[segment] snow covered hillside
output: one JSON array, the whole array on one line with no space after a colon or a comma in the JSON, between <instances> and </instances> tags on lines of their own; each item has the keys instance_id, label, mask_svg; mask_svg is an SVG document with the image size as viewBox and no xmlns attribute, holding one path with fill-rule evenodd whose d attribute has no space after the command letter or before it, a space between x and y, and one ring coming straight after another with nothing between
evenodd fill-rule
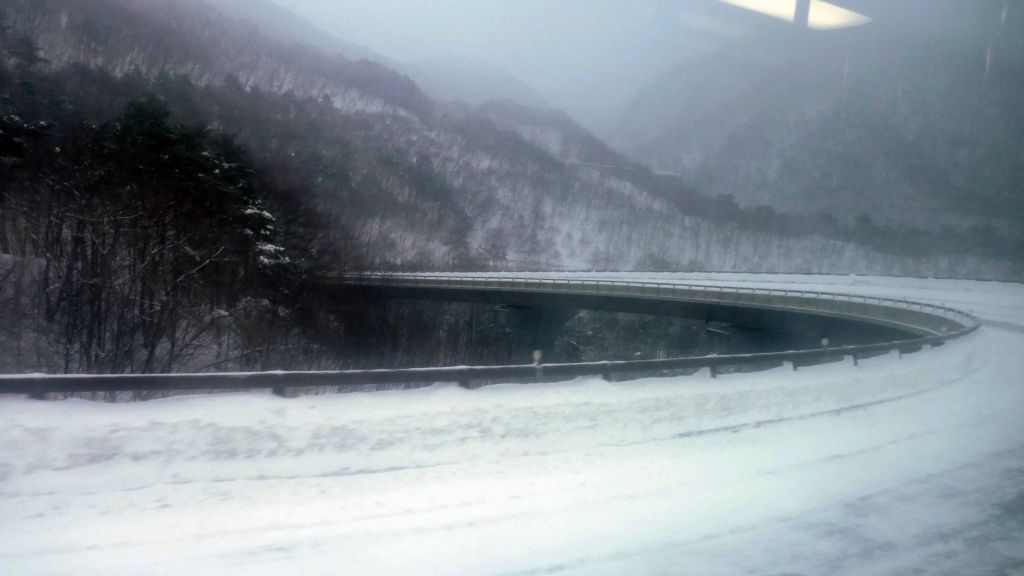
<instances>
[{"instance_id":1,"label":"snow covered hillside","mask_svg":"<svg viewBox=\"0 0 1024 576\"><path fill-rule=\"evenodd\" d=\"M1019 214L1014 186L964 181L963 196L973 198L991 188L986 201L1007 207L974 214L985 202L969 201L963 207L923 210L892 190L930 188L945 169L907 157L901 139L881 148L865 144L868 159L831 169L832 152L784 154L758 137L731 147L756 160L766 153L819 160L794 173L802 185L793 191L788 213L741 196L742 209L729 185L694 186L697 175L658 174L618 153L562 112L495 101L476 106L432 100L414 81L384 64L345 58L363 51L302 29L301 19L279 6L235 0L215 0L223 12L203 2L179 0L11 0L0 4L0 61L10 98L2 100L0 154L23 186L11 192L18 200L12 205L28 204L57 177L52 150L65 149L61 158L85 156L87 127L114 123L127 102L154 96L166 103L170 121L200 127L237 142L250 160L269 211L282 217L279 231L310 251L308 258L292 253L293 263L323 259L332 269L369 270L537 269L728 270L1024 279L1018 229L1006 215ZM4 211L0 246L33 246L15 238L40 233L34 210ZM1017 145L999 137L986 147L999 151L973 162L991 174L1009 174ZM708 116L715 125L732 126L749 115L743 103L730 100L729 122L717 122L723 111ZM879 224L907 219L880 219L878 211L934 220L933 227ZM741 171L725 152L712 155L738 178L771 162L753 161ZM874 157L905 159L898 170L863 170L858 166L889 166ZM871 211L854 198L878 188ZM906 167L927 167L926 174L907 184ZM844 150L844 141L830 134L815 140L837 141L827 150ZM286 205L305 215L301 220L284 218ZM668 155L678 148L668 141L663 148ZM95 195L83 194L88 207Z\"/></svg>"},{"instance_id":2,"label":"snow covered hillside","mask_svg":"<svg viewBox=\"0 0 1024 576\"><path fill-rule=\"evenodd\" d=\"M666 574L1007 574L1024 569L1024 316L1024 285L1002 283L825 276L654 274L659 280L780 286L908 298L954 306L977 315L986 324L978 333L940 348L902 357L742 375L654 379L617 383L586 379L557 385L497 386L471 391L443 384L424 390L284 399L260 394L176 398L131 405L0 399L0 561L4 575L41 574L268 574Z\"/></svg>"}]
</instances>

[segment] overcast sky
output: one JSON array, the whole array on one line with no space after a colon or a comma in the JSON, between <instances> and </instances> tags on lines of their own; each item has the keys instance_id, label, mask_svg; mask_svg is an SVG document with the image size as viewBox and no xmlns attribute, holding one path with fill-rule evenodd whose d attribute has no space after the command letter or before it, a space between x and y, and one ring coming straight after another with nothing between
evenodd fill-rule
<instances>
[{"instance_id":1,"label":"overcast sky","mask_svg":"<svg viewBox=\"0 0 1024 576\"><path fill-rule=\"evenodd\" d=\"M587 124L597 124L619 111L641 86L669 67L708 48L736 31L734 26L699 12L689 12L685 7L703 3L699 0L650 0L642 2L611 0L277 0L342 38L371 49L393 60L406 61L447 57L469 58L489 64L526 82L552 105L565 109Z\"/></svg>"}]
</instances>

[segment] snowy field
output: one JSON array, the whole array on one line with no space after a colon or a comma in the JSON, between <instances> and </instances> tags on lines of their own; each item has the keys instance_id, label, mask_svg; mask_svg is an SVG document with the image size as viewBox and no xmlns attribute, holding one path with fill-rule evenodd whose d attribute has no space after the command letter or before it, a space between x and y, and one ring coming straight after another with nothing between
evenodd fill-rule
<instances>
[{"instance_id":1,"label":"snowy field","mask_svg":"<svg viewBox=\"0 0 1024 576\"><path fill-rule=\"evenodd\" d=\"M559 385L497 386L471 391L444 384L423 390L283 399L262 394L185 397L127 405L0 398L0 574L320 575L454 574L459 575L971 574L1024 575L1024 286L1000 283L821 276L661 274L628 278L774 286L906 298L945 304L974 313L986 323L980 331L951 345L903 357L743 375L654 379L612 384L587 378Z\"/></svg>"}]
</instances>

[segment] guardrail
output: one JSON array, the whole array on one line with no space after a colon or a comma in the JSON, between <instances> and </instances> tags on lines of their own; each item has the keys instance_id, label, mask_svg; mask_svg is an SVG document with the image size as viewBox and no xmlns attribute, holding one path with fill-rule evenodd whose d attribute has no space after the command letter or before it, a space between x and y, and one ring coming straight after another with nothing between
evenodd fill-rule
<instances>
[{"instance_id":1,"label":"guardrail","mask_svg":"<svg viewBox=\"0 0 1024 576\"><path fill-rule=\"evenodd\" d=\"M422 275L363 274L339 276L333 280L344 284L391 285L477 289L570 292L584 294L610 294L648 298L685 299L737 306L764 307L853 318L898 325L926 334L913 338L872 344L765 353L644 360L560 364L302 372L105 375L30 375L0 376L0 393L26 394L43 399L47 393L118 392L273 389L276 394L286 395L289 388L318 387L338 387L435 382L458 382L465 385L480 381L533 380L666 372L709 368L712 377L726 367L792 363L794 370L803 364L850 358L855 365L862 357L896 350L902 353L939 345L977 330L980 324L973 316L947 307L903 300L806 291L609 280L583 280L548 278Z\"/></svg>"}]
</instances>

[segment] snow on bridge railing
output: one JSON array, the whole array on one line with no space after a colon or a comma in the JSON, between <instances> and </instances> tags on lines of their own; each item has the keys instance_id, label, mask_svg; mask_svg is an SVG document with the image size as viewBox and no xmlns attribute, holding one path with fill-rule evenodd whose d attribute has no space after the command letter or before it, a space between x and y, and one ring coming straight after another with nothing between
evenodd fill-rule
<instances>
[{"instance_id":1,"label":"snow on bridge railing","mask_svg":"<svg viewBox=\"0 0 1024 576\"><path fill-rule=\"evenodd\" d=\"M669 298L682 296L683 291L689 292L687 299L694 299L695 294L705 295L707 301L756 306L773 305L760 300L741 302L737 296L744 294L759 296L778 296L790 299L790 305L775 303L774 307L811 312L842 312L841 303L858 303L922 313L940 317L956 323L961 327L977 326L980 322L971 315L945 306L900 299L829 292L790 289L729 286L680 282L665 282L587 278L583 279L550 277L498 276L460 274L353 273L334 276L334 280L350 284L372 284L392 286L465 288L470 289L510 289L526 291L548 291L584 293L609 293L615 290L599 290L603 287L625 287L624 296L637 295ZM943 327L933 328L934 324L922 326L906 325L910 327L927 330L934 334L943 334ZM810 306L792 306L795 299L804 299ZM652 289L670 290L672 292L656 293ZM639 291L629 291L631 287L644 289ZM846 316L857 317L854 313L846 312ZM954 327L945 327L946 331L952 332ZM730 300L729 294L737 295Z\"/></svg>"},{"instance_id":2,"label":"snow on bridge railing","mask_svg":"<svg viewBox=\"0 0 1024 576\"><path fill-rule=\"evenodd\" d=\"M45 398L48 393L126 392L146 393L172 391L272 389L276 394L287 395L290 388L325 388L363 387L368 385L458 382L467 386L474 383L519 380L539 381L589 376L637 375L701 369L709 369L713 378L724 368L775 365L788 362L796 370L800 365L849 358L855 364L863 357L894 351L908 353L930 346L938 346L977 330L981 324L972 316L947 307L902 300L784 289L770 289L633 281L478 277L439 275L424 276L365 275L337 277L345 283L387 278L391 284L422 285L424 281L478 281L507 288L530 289L538 284L548 285L627 286L678 290L687 289L724 294L763 294L837 302L857 302L939 315L960 325L956 330L921 337L871 344L752 354L691 357L654 360L617 361L559 364L426 368L415 369L284 372L174 374L81 375L0 375L0 394L28 394L35 398Z\"/></svg>"}]
</instances>

